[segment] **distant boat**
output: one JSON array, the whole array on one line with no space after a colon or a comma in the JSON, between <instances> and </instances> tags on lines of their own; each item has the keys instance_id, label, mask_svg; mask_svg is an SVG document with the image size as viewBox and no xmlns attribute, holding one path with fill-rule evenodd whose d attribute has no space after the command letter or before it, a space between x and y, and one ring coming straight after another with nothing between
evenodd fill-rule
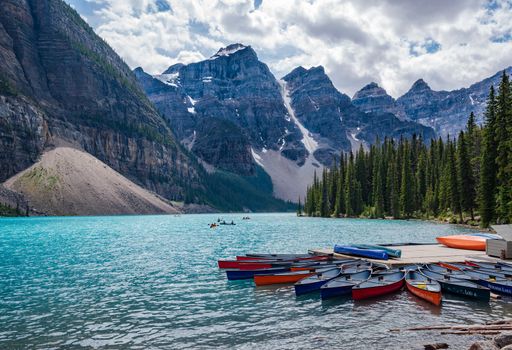
<instances>
[{"instance_id":1,"label":"distant boat","mask_svg":"<svg viewBox=\"0 0 512 350\"><path fill-rule=\"evenodd\" d=\"M400 258L401 256L401 250L399 249L393 249L391 248L378 245L364 244L353 244L350 246L362 249L368 249L381 250L385 251L388 255L390 257Z\"/></svg>"},{"instance_id":2,"label":"distant boat","mask_svg":"<svg viewBox=\"0 0 512 350\"><path fill-rule=\"evenodd\" d=\"M451 248L482 251L485 251L486 247L486 240L490 238L479 235L454 235L452 236L447 236L437 237L436 240L440 243L446 246Z\"/></svg>"},{"instance_id":3,"label":"distant boat","mask_svg":"<svg viewBox=\"0 0 512 350\"><path fill-rule=\"evenodd\" d=\"M376 259L384 260L388 260L389 257L387 252L381 249L362 249L347 245L334 245L334 252L340 254L357 256Z\"/></svg>"},{"instance_id":4,"label":"distant boat","mask_svg":"<svg viewBox=\"0 0 512 350\"><path fill-rule=\"evenodd\" d=\"M431 303L437 306L441 305L441 287L440 283L435 280L417 271L410 270L406 272L405 279L406 287L410 292L418 297Z\"/></svg>"},{"instance_id":5,"label":"distant boat","mask_svg":"<svg viewBox=\"0 0 512 350\"><path fill-rule=\"evenodd\" d=\"M352 296L354 300L358 300L376 297L388 294L395 292L399 290L403 287L405 278L405 272L394 272L396 273L381 274L374 276L370 277L367 281L361 283L354 286L352 290Z\"/></svg>"},{"instance_id":6,"label":"distant boat","mask_svg":"<svg viewBox=\"0 0 512 350\"><path fill-rule=\"evenodd\" d=\"M464 297L476 299L488 302L490 299L490 289L468 280L465 280L454 277L447 274L443 274L431 271L426 268L421 269L421 273L439 282L443 291L453 294L459 295Z\"/></svg>"},{"instance_id":7,"label":"distant boat","mask_svg":"<svg viewBox=\"0 0 512 350\"><path fill-rule=\"evenodd\" d=\"M320 290L321 298L323 300L341 296L346 296L352 294L352 288L357 285L365 281L367 281L371 274L371 270L367 269L362 271L350 274L345 274L332 280L321 286Z\"/></svg>"}]
</instances>

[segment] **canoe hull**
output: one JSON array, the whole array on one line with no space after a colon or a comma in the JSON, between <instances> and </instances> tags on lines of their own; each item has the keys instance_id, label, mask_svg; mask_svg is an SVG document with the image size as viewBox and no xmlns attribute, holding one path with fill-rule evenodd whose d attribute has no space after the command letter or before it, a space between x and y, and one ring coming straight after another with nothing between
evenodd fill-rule
<instances>
[{"instance_id":1,"label":"canoe hull","mask_svg":"<svg viewBox=\"0 0 512 350\"><path fill-rule=\"evenodd\" d=\"M403 287L404 283L404 278L398 281L387 285L374 287L364 288L356 288L352 289L352 296L354 300L360 300L377 297L395 292L399 290Z\"/></svg>"},{"instance_id":2,"label":"canoe hull","mask_svg":"<svg viewBox=\"0 0 512 350\"><path fill-rule=\"evenodd\" d=\"M479 280L478 283L483 286L489 288L490 290L499 294L507 295L512 296L512 286L503 285L498 282L492 282L484 280Z\"/></svg>"},{"instance_id":3,"label":"canoe hull","mask_svg":"<svg viewBox=\"0 0 512 350\"><path fill-rule=\"evenodd\" d=\"M442 290L452 294L459 295L464 297L476 299L488 302L490 299L490 289L475 288L466 286L462 286L443 281L438 280L442 288Z\"/></svg>"},{"instance_id":4,"label":"canoe hull","mask_svg":"<svg viewBox=\"0 0 512 350\"><path fill-rule=\"evenodd\" d=\"M321 280L313 283L301 284L296 284L294 287L296 296L297 296L317 291L325 284L330 281L327 279L325 280Z\"/></svg>"},{"instance_id":5,"label":"canoe hull","mask_svg":"<svg viewBox=\"0 0 512 350\"><path fill-rule=\"evenodd\" d=\"M388 260L389 256L386 252L382 250L368 249L362 249L350 246L334 245L334 252L340 254L344 254L363 257L382 260Z\"/></svg>"},{"instance_id":6,"label":"canoe hull","mask_svg":"<svg viewBox=\"0 0 512 350\"><path fill-rule=\"evenodd\" d=\"M304 278L314 275L316 273L312 272L311 273L295 274L285 275L287 274L279 275L254 275L254 281L257 286L269 285L276 284L287 284L294 283Z\"/></svg>"},{"instance_id":7,"label":"canoe hull","mask_svg":"<svg viewBox=\"0 0 512 350\"><path fill-rule=\"evenodd\" d=\"M436 240L440 243L448 247L452 248L470 250L485 251L486 247L486 237L471 236L459 235L451 236L437 237Z\"/></svg>"},{"instance_id":8,"label":"canoe hull","mask_svg":"<svg viewBox=\"0 0 512 350\"><path fill-rule=\"evenodd\" d=\"M256 275L275 273L281 273L289 271L289 269L285 268L281 268L283 269L275 269L271 271L265 269L257 270L226 270L226 273L228 280L235 280L252 279Z\"/></svg>"},{"instance_id":9,"label":"canoe hull","mask_svg":"<svg viewBox=\"0 0 512 350\"><path fill-rule=\"evenodd\" d=\"M410 292L418 297L431 303L437 306L441 305L441 293L439 292L428 291L420 288L418 288L408 283L406 283L406 287Z\"/></svg>"},{"instance_id":10,"label":"canoe hull","mask_svg":"<svg viewBox=\"0 0 512 350\"><path fill-rule=\"evenodd\" d=\"M234 268L243 269L243 268L248 269L266 268L270 268L274 266L273 265L267 262L266 263L262 262L249 262L251 261L243 262L239 261L219 260L218 263L218 267L222 269Z\"/></svg>"},{"instance_id":11,"label":"canoe hull","mask_svg":"<svg viewBox=\"0 0 512 350\"><path fill-rule=\"evenodd\" d=\"M352 291L353 285L348 285L350 286L346 286L334 288L321 288L320 291L321 295L321 299L324 300L341 296L350 296Z\"/></svg>"}]
</instances>

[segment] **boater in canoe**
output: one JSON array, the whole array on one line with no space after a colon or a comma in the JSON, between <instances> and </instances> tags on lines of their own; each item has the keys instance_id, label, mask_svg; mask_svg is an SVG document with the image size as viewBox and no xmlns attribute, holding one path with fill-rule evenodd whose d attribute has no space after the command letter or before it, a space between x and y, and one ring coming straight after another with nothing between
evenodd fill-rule
<instances>
[{"instance_id":1,"label":"boater in canoe","mask_svg":"<svg viewBox=\"0 0 512 350\"><path fill-rule=\"evenodd\" d=\"M441 305L441 285L435 280L429 277L424 275L417 270L415 271L408 271L405 278L406 284L406 288L413 294L437 306Z\"/></svg>"}]
</instances>

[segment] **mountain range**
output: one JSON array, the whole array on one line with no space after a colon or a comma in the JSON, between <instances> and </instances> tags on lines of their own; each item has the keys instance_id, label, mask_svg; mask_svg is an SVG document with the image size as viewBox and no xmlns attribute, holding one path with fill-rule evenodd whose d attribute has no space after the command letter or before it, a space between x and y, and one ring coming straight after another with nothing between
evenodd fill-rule
<instances>
[{"instance_id":1,"label":"mountain range","mask_svg":"<svg viewBox=\"0 0 512 350\"><path fill-rule=\"evenodd\" d=\"M0 61L5 62L0 68L0 181L5 181L0 190L0 202L21 198L32 208L46 196L58 194L51 207L39 209L46 214L66 214L66 201L57 198L81 198L73 193L73 178L80 178L91 186L88 190L99 193L111 183L121 184L113 195L93 197L99 207L118 206L119 210L108 210L113 214L144 212L137 208L150 200L154 208L164 212L187 210L181 203L187 203L189 210L286 210L291 206L279 199L295 201L303 195L315 172L329 165L341 153L368 146L378 139L408 137L417 134L426 139L455 133L463 127L471 110L482 121L486 95L491 84L496 85L499 73L467 88L453 91L434 91L420 78L407 93L395 100L375 83L367 84L351 98L335 88L323 67L297 68L278 80L250 46L235 44L222 48L208 59L194 63L173 65L160 74L152 75L139 68L131 71L121 58L89 27L75 11L61 0L4 0L0 14ZM81 169L80 162L72 161L74 157L82 157L90 167L109 168L105 175L110 182L100 183L100 178L90 179L92 172ZM71 214L96 214L91 205L78 206ZM54 161L54 157L68 157L65 162Z\"/></svg>"}]
</instances>

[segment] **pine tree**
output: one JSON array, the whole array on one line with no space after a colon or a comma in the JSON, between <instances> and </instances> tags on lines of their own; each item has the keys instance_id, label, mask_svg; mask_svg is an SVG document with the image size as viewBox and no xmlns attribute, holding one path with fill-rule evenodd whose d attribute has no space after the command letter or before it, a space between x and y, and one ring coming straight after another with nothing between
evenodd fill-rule
<instances>
[{"instance_id":1,"label":"pine tree","mask_svg":"<svg viewBox=\"0 0 512 350\"><path fill-rule=\"evenodd\" d=\"M474 216L475 198L476 194L475 189L475 183L471 166L468 149L468 145L463 131L461 131L459 135L457 149L457 168L458 182L460 198L460 202L462 210L469 211L471 215L472 220L474 220Z\"/></svg>"},{"instance_id":2,"label":"pine tree","mask_svg":"<svg viewBox=\"0 0 512 350\"><path fill-rule=\"evenodd\" d=\"M512 123L512 102L510 84L507 74L503 72L501 83L500 83L498 95L496 99L496 124L495 135L497 155L496 159L497 171L497 202L496 211L498 223L508 223L510 218L512 195L510 187L512 175L512 149L510 139L510 123Z\"/></svg>"},{"instance_id":3,"label":"pine tree","mask_svg":"<svg viewBox=\"0 0 512 350\"><path fill-rule=\"evenodd\" d=\"M485 114L486 122L486 126L484 130L480 171L480 179L478 199L479 199L479 212L481 216L481 226L487 227L494 221L495 215L496 166L496 158L497 152L495 132L496 124L496 102L494 89L491 85L489 96L487 100L487 106Z\"/></svg>"},{"instance_id":4,"label":"pine tree","mask_svg":"<svg viewBox=\"0 0 512 350\"><path fill-rule=\"evenodd\" d=\"M400 196L400 212L402 217L407 218L411 218L413 211L413 198L412 177L412 173L410 157L410 147L408 142L406 141L404 145L403 160L402 162Z\"/></svg>"}]
</instances>

